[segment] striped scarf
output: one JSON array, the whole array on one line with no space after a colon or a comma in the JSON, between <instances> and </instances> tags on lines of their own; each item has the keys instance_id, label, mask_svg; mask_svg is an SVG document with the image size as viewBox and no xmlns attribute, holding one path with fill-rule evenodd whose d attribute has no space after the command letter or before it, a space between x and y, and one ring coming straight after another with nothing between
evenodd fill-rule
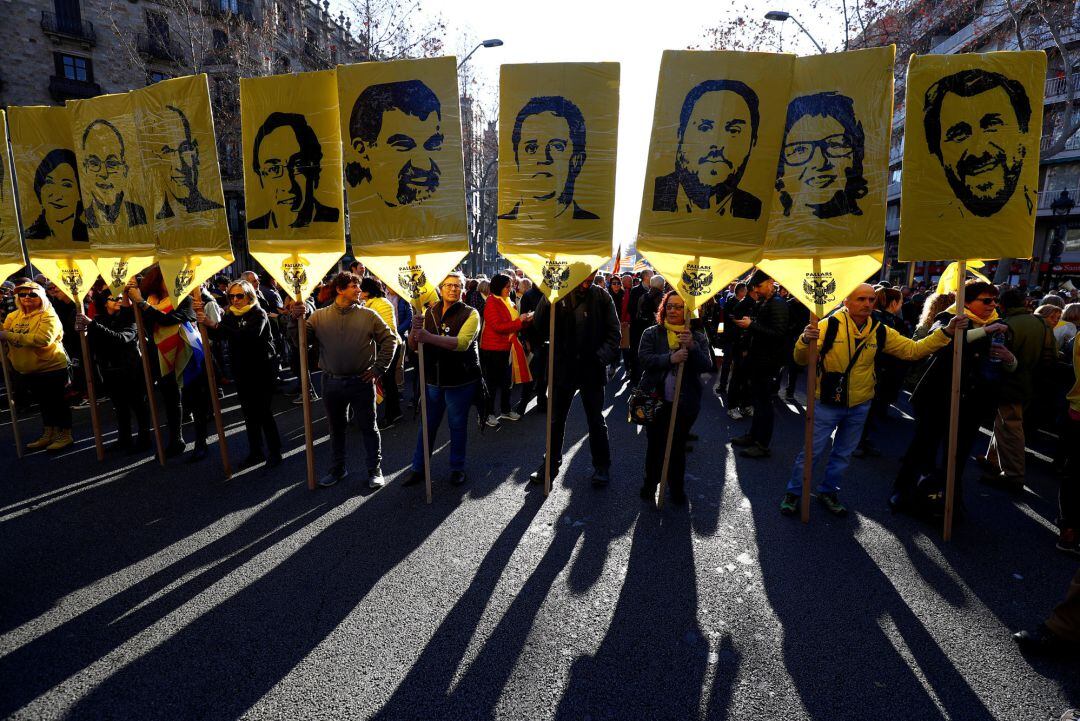
<instances>
[{"instance_id":1,"label":"striped scarf","mask_svg":"<svg viewBox=\"0 0 1080 721\"><path fill-rule=\"evenodd\" d=\"M194 325L186 320L174 325L157 324L152 331L158 354L160 372L163 377L168 374L175 375L177 386L181 388L187 383L193 382L203 370L204 353L200 335ZM161 313L168 314L174 310L170 296L158 301L151 297L146 300Z\"/></svg>"},{"instance_id":2,"label":"striped scarf","mask_svg":"<svg viewBox=\"0 0 1080 721\"><path fill-rule=\"evenodd\" d=\"M528 364L528 359L517 333L511 333L510 338L510 356L512 371L512 384L528 383L533 380ZM512 321L517 320L520 314L508 298L500 298L508 309Z\"/></svg>"}]
</instances>

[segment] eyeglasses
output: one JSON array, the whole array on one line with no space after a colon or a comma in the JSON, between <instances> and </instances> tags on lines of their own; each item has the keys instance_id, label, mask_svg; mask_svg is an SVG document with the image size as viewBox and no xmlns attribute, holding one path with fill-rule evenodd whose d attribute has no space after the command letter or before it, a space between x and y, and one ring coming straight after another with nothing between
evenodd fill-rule
<instances>
[{"instance_id":1,"label":"eyeglasses","mask_svg":"<svg viewBox=\"0 0 1080 721\"><path fill-rule=\"evenodd\" d=\"M123 160L109 159L103 162L95 156L91 156L84 161L84 166L89 173L96 174L100 173L103 167L107 175L111 175L119 172L127 165Z\"/></svg>"},{"instance_id":2,"label":"eyeglasses","mask_svg":"<svg viewBox=\"0 0 1080 721\"><path fill-rule=\"evenodd\" d=\"M980 302L986 305L997 305L997 298L978 298L973 302Z\"/></svg>"},{"instance_id":3,"label":"eyeglasses","mask_svg":"<svg viewBox=\"0 0 1080 721\"><path fill-rule=\"evenodd\" d=\"M227 293L227 297L231 299L241 299L246 298L246 293Z\"/></svg>"},{"instance_id":4,"label":"eyeglasses","mask_svg":"<svg viewBox=\"0 0 1080 721\"><path fill-rule=\"evenodd\" d=\"M669 311L677 310L678 311L685 311L685 305L674 305L670 304L666 306L666 310Z\"/></svg>"},{"instance_id":5,"label":"eyeglasses","mask_svg":"<svg viewBox=\"0 0 1080 721\"><path fill-rule=\"evenodd\" d=\"M310 165L302 165L298 158L293 158L285 164L275 161L269 161L261 166L258 172L265 177L269 177L273 179L281 179L286 172L292 177L298 174L306 176L314 167Z\"/></svg>"},{"instance_id":6,"label":"eyeglasses","mask_svg":"<svg viewBox=\"0 0 1080 721\"><path fill-rule=\"evenodd\" d=\"M835 159L850 157L853 150L851 143L844 134L835 134L820 140L803 141L785 144L782 151L785 163L792 166L802 166L812 159L815 148L820 148L824 156Z\"/></svg>"},{"instance_id":7,"label":"eyeglasses","mask_svg":"<svg viewBox=\"0 0 1080 721\"><path fill-rule=\"evenodd\" d=\"M445 283L440 287L451 289L461 289L463 286L457 283Z\"/></svg>"}]
</instances>

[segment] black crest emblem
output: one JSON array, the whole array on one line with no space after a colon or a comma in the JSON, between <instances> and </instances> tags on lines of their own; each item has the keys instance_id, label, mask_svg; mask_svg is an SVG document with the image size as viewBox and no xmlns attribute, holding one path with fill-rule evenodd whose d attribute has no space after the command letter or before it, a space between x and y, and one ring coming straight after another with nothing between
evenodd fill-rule
<instances>
[{"instance_id":1,"label":"black crest emblem","mask_svg":"<svg viewBox=\"0 0 1080 721\"><path fill-rule=\"evenodd\" d=\"M81 272L78 268L60 269L61 283L71 291L72 298L76 299L80 297L80 289L84 282Z\"/></svg>"},{"instance_id":2,"label":"black crest emblem","mask_svg":"<svg viewBox=\"0 0 1080 721\"><path fill-rule=\"evenodd\" d=\"M307 282L306 270L304 264L300 263L283 263L282 268L283 272L283 276L294 292L294 297L299 298L303 287Z\"/></svg>"},{"instance_id":3,"label":"black crest emblem","mask_svg":"<svg viewBox=\"0 0 1080 721\"><path fill-rule=\"evenodd\" d=\"M427 280L425 272L417 266L405 266L400 269L398 279L400 285L411 300L416 301L421 297L424 288L427 284Z\"/></svg>"},{"instance_id":4,"label":"black crest emblem","mask_svg":"<svg viewBox=\"0 0 1080 721\"><path fill-rule=\"evenodd\" d=\"M570 269L568 263L561 261L547 261L542 270L544 282L553 292L557 292L566 286L570 278Z\"/></svg>"},{"instance_id":5,"label":"black crest emblem","mask_svg":"<svg viewBox=\"0 0 1080 721\"><path fill-rule=\"evenodd\" d=\"M714 279L714 275L710 266L687 264L683 271L681 281L683 287L690 296L696 297L706 294L713 284Z\"/></svg>"},{"instance_id":6,"label":"black crest emblem","mask_svg":"<svg viewBox=\"0 0 1080 721\"><path fill-rule=\"evenodd\" d=\"M119 289L126 283L128 271L128 262L125 260L118 260L113 266L111 270L111 286L115 289Z\"/></svg>"},{"instance_id":7,"label":"black crest emblem","mask_svg":"<svg viewBox=\"0 0 1080 721\"><path fill-rule=\"evenodd\" d=\"M804 293L813 299L815 305L823 305L835 301L836 282L831 273L822 273L820 274L808 273L804 279L803 286Z\"/></svg>"},{"instance_id":8,"label":"black crest emblem","mask_svg":"<svg viewBox=\"0 0 1080 721\"><path fill-rule=\"evenodd\" d=\"M185 292L193 280L194 274L191 269L182 269L177 274L174 281L174 298L180 298Z\"/></svg>"}]
</instances>

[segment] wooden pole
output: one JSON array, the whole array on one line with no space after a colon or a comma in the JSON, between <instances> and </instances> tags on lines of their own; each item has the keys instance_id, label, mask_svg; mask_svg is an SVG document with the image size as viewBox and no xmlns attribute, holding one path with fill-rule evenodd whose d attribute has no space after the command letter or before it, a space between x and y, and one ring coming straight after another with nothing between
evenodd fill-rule
<instances>
[{"instance_id":1,"label":"wooden pole","mask_svg":"<svg viewBox=\"0 0 1080 721\"><path fill-rule=\"evenodd\" d=\"M9 412L11 417L13 434L17 457L21 459L23 455L23 451L21 443L21 437L19 429L12 377L8 366L7 345L4 341L0 341L0 362L2 362L3 372L3 379L8 402Z\"/></svg>"},{"instance_id":2,"label":"wooden pole","mask_svg":"<svg viewBox=\"0 0 1080 721\"><path fill-rule=\"evenodd\" d=\"M907 277L907 283L906 283L909 288L912 288L914 284L915 268L915 261L908 262Z\"/></svg>"},{"instance_id":3,"label":"wooden pole","mask_svg":"<svg viewBox=\"0 0 1080 721\"><path fill-rule=\"evenodd\" d=\"M140 351L144 378L150 415L159 463L164 466L166 462L163 442L160 430L158 411L154 391L153 380L146 340L145 325L141 307L137 304L132 304L137 327L138 345Z\"/></svg>"},{"instance_id":4,"label":"wooden pole","mask_svg":"<svg viewBox=\"0 0 1080 721\"><path fill-rule=\"evenodd\" d=\"M814 420L816 396L817 378L818 344L815 340L808 348L806 391L804 449L804 463L802 483L801 508L801 519L803 523L809 523L810 513L810 497L812 484L814 456L813 452ZM817 314L811 312L810 319L811 324L817 324L819 319Z\"/></svg>"},{"instance_id":5,"label":"wooden pole","mask_svg":"<svg viewBox=\"0 0 1080 721\"><path fill-rule=\"evenodd\" d=\"M546 427L545 476L544 494L546 498L550 494L552 486L552 415L554 408L553 388L554 364L554 341L556 324L555 320L556 306L554 302L549 302L549 313L550 317L549 328L549 336L547 366L547 404Z\"/></svg>"},{"instance_id":6,"label":"wooden pole","mask_svg":"<svg viewBox=\"0 0 1080 721\"><path fill-rule=\"evenodd\" d=\"M428 413L428 403L426 389L426 375L424 343L417 342L418 362L419 386L421 413L422 439L424 458L424 466L426 501L429 505L433 502L432 479L430 464L431 458ZM424 313L423 305L419 312Z\"/></svg>"},{"instance_id":7,"label":"wooden pole","mask_svg":"<svg viewBox=\"0 0 1080 721\"><path fill-rule=\"evenodd\" d=\"M957 453L960 398L960 384L963 346L965 341L964 332L953 334L953 364L952 369L948 448L943 537L945 541L951 541L952 533L956 478L956 457ZM958 260L957 265L955 310L958 317L964 312L964 288L966 277L966 260Z\"/></svg>"},{"instance_id":8,"label":"wooden pole","mask_svg":"<svg viewBox=\"0 0 1080 721\"><path fill-rule=\"evenodd\" d=\"M222 464L226 479L231 478L232 472L228 452L220 401L218 397L218 386L211 351L211 343L206 328L202 324L198 324L204 352L204 366L206 371L209 393L214 414L214 418Z\"/></svg>"},{"instance_id":9,"label":"wooden pole","mask_svg":"<svg viewBox=\"0 0 1080 721\"><path fill-rule=\"evenodd\" d=\"M104 460L104 448L101 429L99 411L97 404L97 396L93 378L93 370L88 341L85 331L80 331L79 336L83 359L83 366L87 387L87 393L91 416L91 420L95 441L96 454L99 461Z\"/></svg>"},{"instance_id":10,"label":"wooden pole","mask_svg":"<svg viewBox=\"0 0 1080 721\"><path fill-rule=\"evenodd\" d=\"M308 490L314 490L316 486L314 459L314 440L313 435L307 339L307 319L306 314L299 319L298 328L298 341L300 357L300 386L302 397L303 417L304 423L306 468ZM298 287L294 295L295 301L303 304L304 300Z\"/></svg>"},{"instance_id":11,"label":"wooden pole","mask_svg":"<svg viewBox=\"0 0 1080 721\"><path fill-rule=\"evenodd\" d=\"M671 412L659 485L659 496L657 502L658 509L662 509L665 501L667 482L676 421L685 369L688 360L679 365L676 375L674 390L674 397Z\"/></svg>"}]
</instances>

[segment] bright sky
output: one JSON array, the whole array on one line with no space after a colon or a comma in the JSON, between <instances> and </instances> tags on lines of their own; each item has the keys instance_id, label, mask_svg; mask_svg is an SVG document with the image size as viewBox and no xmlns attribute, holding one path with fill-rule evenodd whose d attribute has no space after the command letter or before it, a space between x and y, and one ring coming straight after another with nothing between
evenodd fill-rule
<instances>
[{"instance_id":1,"label":"bright sky","mask_svg":"<svg viewBox=\"0 0 1080 721\"><path fill-rule=\"evenodd\" d=\"M610 0L546 0L536 5L505 0L422 0L425 14L440 14L447 23L447 52L463 57L480 39L499 38L505 43L502 47L478 50L469 62L475 75L483 79L491 95L491 108L496 108L499 66L504 63L617 61L621 63L620 122L614 236L623 247L636 235L660 59L664 49L682 49L703 43L705 30L731 20L734 12L720 8L723 3L690 3L683 0L668 0L649 4ZM798 16L819 42L833 49L841 41L842 23L829 18ZM783 27L783 51L804 54L814 52L813 46L790 20ZM797 15L809 2L794 0L752 0L753 14L760 18L768 10L785 10ZM836 0L836 16L842 17Z\"/></svg>"}]
</instances>

